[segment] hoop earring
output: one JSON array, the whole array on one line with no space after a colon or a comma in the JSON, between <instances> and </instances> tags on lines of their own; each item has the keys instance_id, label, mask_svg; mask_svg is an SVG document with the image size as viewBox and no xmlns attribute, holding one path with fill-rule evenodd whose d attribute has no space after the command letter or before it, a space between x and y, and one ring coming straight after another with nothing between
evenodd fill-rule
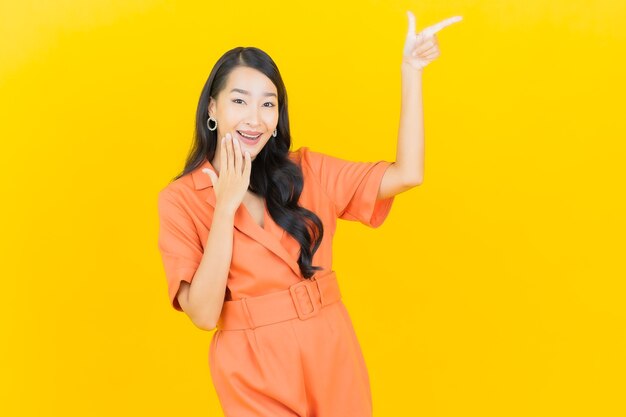
<instances>
[{"instance_id":1,"label":"hoop earring","mask_svg":"<svg viewBox=\"0 0 626 417\"><path fill-rule=\"evenodd\" d=\"M217 123L216 119L215 119L211 116L210 115L207 121L207 128L211 131L215 131L217 128ZM211 119L215 124L213 128L211 128L210 123Z\"/></svg>"},{"instance_id":2,"label":"hoop earring","mask_svg":"<svg viewBox=\"0 0 626 417\"><path fill-rule=\"evenodd\" d=\"M272 135L274 137L278 136L277 135L277 129L275 129Z\"/></svg>"}]
</instances>

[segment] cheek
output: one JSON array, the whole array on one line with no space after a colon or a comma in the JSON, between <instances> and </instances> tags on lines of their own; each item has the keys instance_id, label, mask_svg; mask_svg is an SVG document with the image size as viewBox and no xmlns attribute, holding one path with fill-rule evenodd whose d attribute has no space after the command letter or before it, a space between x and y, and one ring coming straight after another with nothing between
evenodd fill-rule
<instances>
[{"instance_id":1,"label":"cheek","mask_svg":"<svg viewBox=\"0 0 626 417\"><path fill-rule=\"evenodd\" d=\"M277 112L272 112L264 116L264 120L266 124L272 126L277 124L278 118L278 112L276 111Z\"/></svg>"},{"instance_id":2,"label":"cheek","mask_svg":"<svg viewBox=\"0 0 626 417\"><path fill-rule=\"evenodd\" d=\"M230 123L236 121L240 118L241 118L241 112L237 109L232 107L228 107L223 113L224 119Z\"/></svg>"}]
</instances>

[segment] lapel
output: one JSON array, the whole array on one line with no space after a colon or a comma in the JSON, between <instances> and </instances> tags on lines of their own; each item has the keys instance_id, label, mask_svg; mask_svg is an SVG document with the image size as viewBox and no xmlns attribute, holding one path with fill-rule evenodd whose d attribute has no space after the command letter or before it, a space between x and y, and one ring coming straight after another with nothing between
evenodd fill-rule
<instances>
[{"instance_id":1,"label":"lapel","mask_svg":"<svg viewBox=\"0 0 626 417\"><path fill-rule=\"evenodd\" d=\"M301 278L301 274L297 259L297 254L290 253L281 243L284 240L286 232L272 220L266 207L264 211L264 228L260 228L242 202L235 214L234 221L234 227L268 249L288 264L294 273ZM197 168L191 172L192 179L196 190L209 189L205 200L211 207L215 208L216 198L211 179L202 169L208 168L216 172L211 163L206 158L203 163Z\"/></svg>"}]
</instances>

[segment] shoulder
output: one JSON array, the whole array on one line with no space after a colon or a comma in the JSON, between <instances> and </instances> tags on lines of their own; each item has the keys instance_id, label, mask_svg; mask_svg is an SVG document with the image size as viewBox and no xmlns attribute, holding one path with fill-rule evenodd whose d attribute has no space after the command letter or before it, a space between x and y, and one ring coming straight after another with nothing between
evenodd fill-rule
<instances>
[{"instance_id":1,"label":"shoulder","mask_svg":"<svg viewBox=\"0 0 626 417\"><path fill-rule=\"evenodd\" d=\"M328 158L328 156L320 152L313 150L306 146L303 146L296 150L291 152L290 153L289 157L300 166L304 174L313 171L317 171L320 167Z\"/></svg>"},{"instance_id":2,"label":"shoulder","mask_svg":"<svg viewBox=\"0 0 626 417\"><path fill-rule=\"evenodd\" d=\"M189 197L195 193L195 188L192 176L193 172L190 172L172 181L158 191L158 203L160 207L174 205L181 208L185 206L185 202L189 202Z\"/></svg>"},{"instance_id":3,"label":"shoulder","mask_svg":"<svg viewBox=\"0 0 626 417\"><path fill-rule=\"evenodd\" d=\"M181 194L185 194L184 193L194 189L191 172L172 181L158 191L159 196L169 197Z\"/></svg>"}]
</instances>

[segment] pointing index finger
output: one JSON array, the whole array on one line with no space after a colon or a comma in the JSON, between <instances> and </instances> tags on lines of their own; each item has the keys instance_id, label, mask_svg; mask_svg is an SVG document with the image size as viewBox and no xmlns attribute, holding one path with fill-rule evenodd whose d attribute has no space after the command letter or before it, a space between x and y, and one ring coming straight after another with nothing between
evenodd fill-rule
<instances>
[{"instance_id":1,"label":"pointing index finger","mask_svg":"<svg viewBox=\"0 0 626 417\"><path fill-rule=\"evenodd\" d=\"M415 17L411 11L407 11L408 19L409 23L408 28L408 35L414 35L415 33Z\"/></svg>"},{"instance_id":2,"label":"pointing index finger","mask_svg":"<svg viewBox=\"0 0 626 417\"><path fill-rule=\"evenodd\" d=\"M448 26L452 24L462 20L462 16L455 16L444 20L434 25L428 27L422 30L421 32L424 37L432 37L436 33Z\"/></svg>"}]
</instances>

